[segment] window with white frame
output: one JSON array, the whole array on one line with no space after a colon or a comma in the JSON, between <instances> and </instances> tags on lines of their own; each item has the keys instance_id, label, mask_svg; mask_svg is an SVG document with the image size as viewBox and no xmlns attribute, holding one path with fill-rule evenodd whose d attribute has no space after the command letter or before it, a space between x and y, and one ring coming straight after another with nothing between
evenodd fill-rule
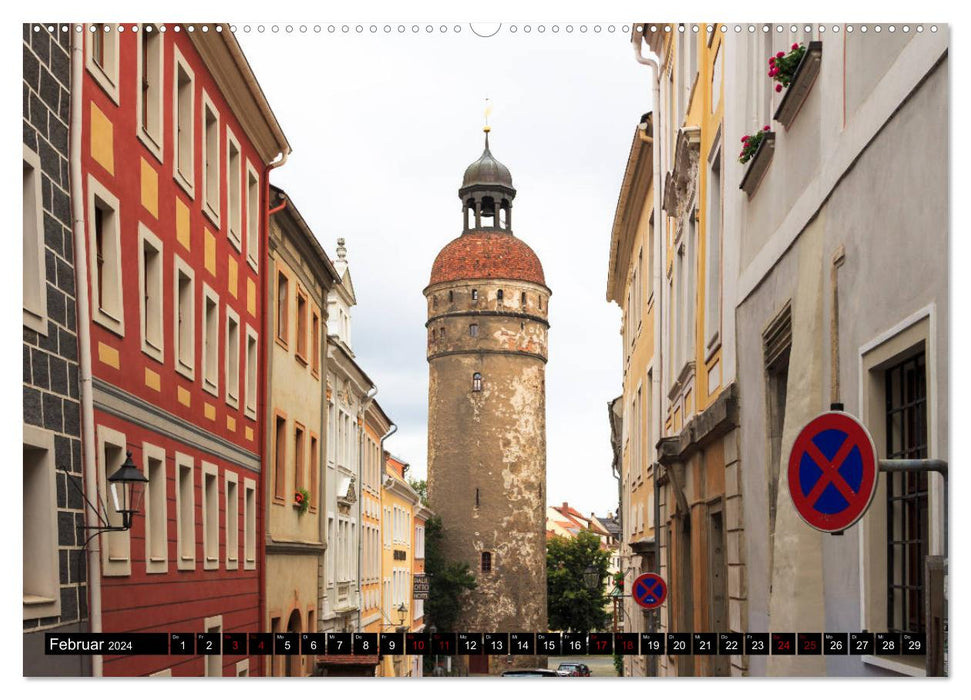
<instances>
[{"instance_id":1,"label":"window with white frame","mask_svg":"<svg viewBox=\"0 0 971 700\"><path fill-rule=\"evenodd\" d=\"M54 455L54 437L52 432L24 424L23 431L23 620L55 616L60 614L60 575L58 558L57 501Z\"/></svg>"},{"instance_id":2,"label":"window with white frame","mask_svg":"<svg viewBox=\"0 0 971 700\"><path fill-rule=\"evenodd\" d=\"M146 573L168 573L168 535L167 488L167 471L165 450L158 446L143 442L142 450L143 456L143 473L148 479L143 496L145 508L145 553Z\"/></svg>"},{"instance_id":3,"label":"window with white frame","mask_svg":"<svg viewBox=\"0 0 971 700\"><path fill-rule=\"evenodd\" d=\"M240 327L239 316L231 307L226 306L226 333L225 344L226 348L225 361L226 385L226 403L234 408L238 408L240 367Z\"/></svg>"},{"instance_id":4,"label":"window with white frame","mask_svg":"<svg viewBox=\"0 0 971 700\"><path fill-rule=\"evenodd\" d=\"M259 175L248 159L246 165L246 209L247 213L246 230L246 249L247 261L254 270L259 271L259 228L260 224L259 213L260 194L259 189Z\"/></svg>"},{"instance_id":5,"label":"window with white frame","mask_svg":"<svg viewBox=\"0 0 971 700\"><path fill-rule=\"evenodd\" d=\"M223 672L222 663L223 659L222 652L222 644L219 645L220 654L207 653L204 657L205 661L205 677L219 677L223 676ZM221 635L223 631L223 617L220 615L204 619L204 625L205 633L210 634L217 634Z\"/></svg>"},{"instance_id":6,"label":"window with white frame","mask_svg":"<svg viewBox=\"0 0 971 700\"><path fill-rule=\"evenodd\" d=\"M42 174L39 156L25 145L23 152L23 325L47 336L47 302L45 245L42 206Z\"/></svg>"},{"instance_id":7,"label":"window with white frame","mask_svg":"<svg viewBox=\"0 0 971 700\"><path fill-rule=\"evenodd\" d=\"M124 335L123 295L121 260L119 200L89 174L87 200L89 220L89 262L91 274L92 302L92 314L93 320L119 335Z\"/></svg>"},{"instance_id":8,"label":"window with white frame","mask_svg":"<svg viewBox=\"0 0 971 700\"><path fill-rule=\"evenodd\" d=\"M203 361L203 388L211 393L218 395L218 384L219 368L218 364L219 352L219 297L217 293L203 282L203 312L202 335Z\"/></svg>"},{"instance_id":9,"label":"window with white frame","mask_svg":"<svg viewBox=\"0 0 971 700\"><path fill-rule=\"evenodd\" d=\"M105 518L108 525L114 527L120 526L122 517L118 510L119 503L115 497L115 492L111 490L107 478L115 473L125 461L127 449L126 435L102 425L97 427L98 457L98 472L99 488L106 509ZM126 576L131 574L130 530L106 532L101 534L102 567L104 576Z\"/></svg>"},{"instance_id":10,"label":"window with white frame","mask_svg":"<svg viewBox=\"0 0 971 700\"><path fill-rule=\"evenodd\" d=\"M194 197L194 124L195 94L194 73L182 55L177 46L173 46L174 56L173 137L175 160L173 167L173 175L175 179L189 195Z\"/></svg>"},{"instance_id":11,"label":"window with white frame","mask_svg":"<svg viewBox=\"0 0 971 700\"><path fill-rule=\"evenodd\" d=\"M195 521L194 461L191 456L177 452L175 456L176 486L175 490L176 502L176 532L178 563L178 569L187 570L195 569L196 540Z\"/></svg>"},{"instance_id":12,"label":"window with white frame","mask_svg":"<svg viewBox=\"0 0 971 700\"><path fill-rule=\"evenodd\" d=\"M255 420L257 403L257 367L258 335L247 323L246 330L245 381L244 391L245 395L244 403L246 416Z\"/></svg>"},{"instance_id":13,"label":"window with white frame","mask_svg":"<svg viewBox=\"0 0 971 700\"><path fill-rule=\"evenodd\" d=\"M139 306L141 322L141 347L143 352L160 362L164 362L163 303L163 243L143 224L139 223L139 271L140 287Z\"/></svg>"},{"instance_id":14,"label":"window with white frame","mask_svg":"<svg viewBox=\"0 0 971 700\"><path fill-rule=\"evenodd\" d=\"M415 546L414 557L417 559L423 559L425 556L425 529L423 525L418 525L415 529Z\"/></svg>"},{"instance_id":15,"label":"window with white frame","mask_svg":"<svg viewBox=\"0 0 971 700\"><path fill-rule=\"evenodd\" d=\"M202 95L202 142L203 174L204 212L217 227L220 225L220 162L219 113L204 89Z\"/></svg>"},{"instance_id":16,"label":"window with white frame","mask_svg":"<svg viewBox=\"0 0 971 700\"><path fill-rule=\"evenodd\" d=\"M243 515L244 527L244 569L251 570L256 568L256 481L248 478L244 480L244 498L243 503L244 511Z\"/></svg>"},{"instance_id":17,"label":"window with white frame","mask_svg":"<svg viewBox=\"0 0 971 700\"><path fill-rule=\"evenodd\" d=\"M721 272L722 258L721 253L722 221L722 171L720 147L716 144L709 166L707 189L706 244L705 263L706 269L705 292L705 333L706 353L712 351L718 345L721 313Z\"/></svg>"},{"instance_id":18,"label":"window with white frame","mask_svg":"<svg viewBox=\"0 0 971 700\"><path fill-rule=\"evenodd\" d=\"M137 135L150 152L161 162L163 143L163 102L162 98L163 72L163 35L154 24L141 24L137 37L137 82L136 103L138 118Z\"/></svg>"},{"instance_id":19,"label":"window with white frame","mask_svg":"<svg viewBox=\"0 0 971 700\"><path fill-rule=\"evenodd\" d=\"M174 330L175 361L176 370L191 380L194 379L195 357L195 325L194 321L195 297L194 270L179 257L174 256L174 312L173 316Z\"/></svg>"},{"instance_id":20,"label":"window with white frame","mask_svg":"<svg viewBox=\"0 0 971 700\"><path fill-rule=\"evenodd\" d=\"M87 25L85 53L85 64L88 71L109 97L117 104L119 103L119 50L118 46L119 36L118 27L114 24L95 23Z\"/></svg>"},{"instance_id":21,"label":"window with white frame","mask_svg":"<svg viewBox=\"0 0 971 700\"><path fill-rule=\"evenodd\" d=\"M246 677L250 676L249 659L245 659L236 663L236 677Z\"/></svg>"},{"instance_id":22,"label":"window with white frame","mask_svg":"<svg viewBox=\"0 0 971 700\"><path fill-rule=\"evenodd\" d=\"M226 556L226 570L233 570L238 569L239 563L239 510L238 477L234 472L227 470L224 474L225 506Z\"/></svg>"},{"instance_id":23,"label":"window with white frame","mask_svg":"<svg viewBox=\"0 0 971 700\"><path fill-rule=\"evenodd\" d=\"M333 587L335 576L335 566L336 558L335 551L337 547L337 543L335 527L335 520L332 514L328 516L327 541L327 550L326 548L327 564L326 568L327 576L327 585Z\"/></svg>"},{"instance_id":24,"label":"window with white frame","mask_svg":"<svg viewBox=\"0 0 971 700\"><path fill-rule=\"evenodd\" d=\"M228 220L227 234L230 241L237 251L242 251L242 160L240 144L228 126L226 130L226 157Z\"/></svg>"},{"instance_id":25,"label":"window with white frame","mask_svg":"<svg viewBox=\"0 0 971 700\"><path fill-rule=\"evenodd\" d=\"M384 507L384 522L382 525L384 533L384 544L385 548L389 548L392 543L392 526L391 522L392 518L392 509L388 507Z\"/></svg>"}]
</instances>

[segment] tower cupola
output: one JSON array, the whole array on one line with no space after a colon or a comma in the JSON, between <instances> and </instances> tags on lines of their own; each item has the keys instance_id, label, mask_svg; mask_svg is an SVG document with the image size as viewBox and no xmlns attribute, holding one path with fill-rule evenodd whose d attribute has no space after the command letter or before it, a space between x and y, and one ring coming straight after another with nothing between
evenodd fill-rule
<instances>
[{"instance_id":1,"label":"tower cupola","mask_svg":"<svg viewBox=\"0 0 971 700\"><path fill-rule=\"evenodd\" d=\"M516 194L509 169L495 158L491 152L489 142L490 127L486 126L484 130L485 134L485 147L481 156L466 168L459 194L463 204L464 233L477 230L511 232L511 216L512 202Z\"/></svg>"}]
</instances>

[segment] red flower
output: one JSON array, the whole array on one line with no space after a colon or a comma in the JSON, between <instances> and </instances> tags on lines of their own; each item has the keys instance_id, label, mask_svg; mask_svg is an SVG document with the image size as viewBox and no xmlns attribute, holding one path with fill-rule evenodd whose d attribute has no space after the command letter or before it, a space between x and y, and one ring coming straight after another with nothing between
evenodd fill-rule
<instances>
[{"instance_id":1,"label":"red flower","mask_svg":"<svg viewBox=\"0 0 971 700\"><path fill-rule=\"evenodd\" d=\"M783 88L783 85L780 83L776 85L776 92L781 92Z\"/></svg>"},{"instance_id":2,"label":"red flower","mask_svg":"<svg viewBox=\"0 0 971 700\"><path fill-rule=\"evenodd\" d=\"M763 128L763 131L768 131L770 130L770 126L769 125L765 125ZM781 88L781 85L780 86Z\"/></svg>"},{"instance_id":3,"label":"red flower","mask_svg":"<svg viewBox=\"0 0 971 700\"><path fill-rule=\"evenodd\" d=\"M798 43L794 43L792 46L792 50L796 50L799 48L799 44Z\"/></svg>"},{"instance_id":4,"label":"red flower","mask_svg":"<svg viewBox=\"0 0 971 700\"><path fill-rule=\"evenodd\" d=\"M771 69L768 74L771 77L775 77L778 73L778 69L776 68Z\"/></svg>"},{"instance_id":5,"label":"red flower","mask_svg":"<svg viewBox=\"0 0 971 700\"><path fill-rule=\"evenodd\" d=\"M776 55L776 58L783 58L785 54L784 53L783 51L779 51Z\"/></svg>"},{"instance_id":6,"label":"red flower","mask_svg":"<svg viewBox=\"0 0 971 700\"><path fill-rule=\"evenodd\" d=\"M298 493L295 494L295 501L298 503L302 503L303 499L303 498L302 494L298 492Z\"/></svg>"},{"instance_id":7,"label":"red flower","mask_svg":"<svg viewBox=\"0 0 971 700\"><path fill-rule=\"evenodd\" d=\"M748 137L750 136L746 135L741 138L741 142L744 143L750 138Z\"/></svg>"},{"instance_id":8,"label":"red flower","mask_svg":"<svg viewBox=\"0 0 971 700\"><path fill-rule=\"evenodd\" d=\"M774 66L775 61L775 57L771 57L767 60L769 64Z\"/></svg>"}]
</instances>

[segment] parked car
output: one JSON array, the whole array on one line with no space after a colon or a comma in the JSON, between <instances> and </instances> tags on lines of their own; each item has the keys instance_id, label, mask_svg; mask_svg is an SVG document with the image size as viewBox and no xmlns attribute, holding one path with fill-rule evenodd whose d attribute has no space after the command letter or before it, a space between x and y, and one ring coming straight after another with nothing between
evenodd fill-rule
<instances>
[{"instance_id":1,"label":"parked car","mask_svg":"<svg viewBox=\"0 0 971 700\"><path fill-rule=\"evenodd\" d=\"M563 662L558 667L556 673L561 676L572 676L587 677L591 676L589 668L586 664L573 662Z\"/></svg>"},{"instance_id":2,"label":"parked car","mask_svg":"<svg viewBox=\"0 0 971 700\"><path fill-rule=\"evenodd\" d=\"M557 677L559 674L555 671L548 669L541 669L511 669L504 671L499 675L502 677Z\"/></svg>"}]
</instances>

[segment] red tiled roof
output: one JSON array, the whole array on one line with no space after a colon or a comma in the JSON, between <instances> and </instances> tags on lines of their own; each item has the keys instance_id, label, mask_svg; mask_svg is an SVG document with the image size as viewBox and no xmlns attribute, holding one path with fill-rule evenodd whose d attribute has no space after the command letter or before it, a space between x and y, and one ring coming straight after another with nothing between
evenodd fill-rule
<instances>
[{"instance_id":1,"label":"red tiled roof","mask_svg":"<svg viewBox=\"0 0 971 700\"><path fill-rule=\"evenodd\" d=\"M438 255L432 267L430 284L451 281L473 279L508 279L521 280L546 285L541 261L527 244L508 233L474 231L460 236L445 246Z\"/></svg>"}]
</instances>

